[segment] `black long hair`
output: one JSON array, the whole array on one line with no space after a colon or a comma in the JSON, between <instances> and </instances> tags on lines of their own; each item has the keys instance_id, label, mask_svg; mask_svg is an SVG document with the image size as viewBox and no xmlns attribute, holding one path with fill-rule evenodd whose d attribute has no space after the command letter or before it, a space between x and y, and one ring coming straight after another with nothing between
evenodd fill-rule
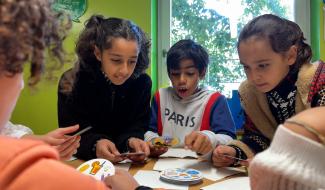
<instances>
[{"instance_id":1,"label":"black long hair","mask_svg":"<svg viewBox=\"0 0 325 190\"><path fill-rule=\"evenodd\" d=\"M185 59L189 59L193 60L195 66L199 71L200 75L201 74L205 71L208 66L209 62L209 56L206 50L199 44L189 39L185 39L177 42L170 48L167 54L167 69L169 73L171 69L178 69L180 65L179 65L181 61Z\"/></svg>"},{"instance_id":2,"label":"black long hair","mask_svg":"<svg viewBox=\"0 0 325 190\"><path fill-rule=\"evenodd\" d=\"M311 47L304 42L305 38L299 26L295 23L286 19L270 14L266 14L257 17L250 21L242 30L239 36L237 47L239 53L239 44L243 41L253 36L260 38L264 38L268 40L270 44L273 51L277 53L283 54L288 51L291 46L294 45L297 47L297 56L296 60L294 64L290 66L290 72L294 73L298 72L302 65L309 62L311 60L312 54Z\"/></svg>"}]
</instances>

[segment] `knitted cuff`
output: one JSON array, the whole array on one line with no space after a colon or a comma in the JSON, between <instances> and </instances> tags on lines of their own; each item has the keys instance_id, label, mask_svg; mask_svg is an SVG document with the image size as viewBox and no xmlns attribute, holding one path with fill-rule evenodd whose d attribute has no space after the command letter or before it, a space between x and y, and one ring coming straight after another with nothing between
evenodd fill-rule
<instances>
[{"instance_id":1,"label":"knitted cuff","mask_svg":"<svg viewBox=\"0 0 325 190\"><path fill-rule=\"evenodd\" d=\"M139 186L134 190L152 190L152 188L145 186Z\"/></svg>"},{"instance_id":2,"label":"knitted cuff","mask_svg":"<svg viewBox=\"0 0 325 190\"><path fill-rule=\"evenodd\" d=\"M240 164L240 160L238 160L241 159L246 160L247 158L246 154L238 147L234 145L229 145L229 146L234 148L236 152L236 153L235 157L238 158L239 158L239 159L235 159L235 163L234 161L233 166L239 166Z\"/></svg>"},{"instance_id":3,"label":"knitted cuff","mask_svg":"<svg viewBox=\"0 0 325 190\"><path fill-rule=\"evenodd\" d=\"M245 153L247 159L248 158L252 158L254 155L253 151L244 143L240 141L236 140L231 141L228 145L229 146L233 146L238 147L241 151Z\"/></svg>"}]
</instances>

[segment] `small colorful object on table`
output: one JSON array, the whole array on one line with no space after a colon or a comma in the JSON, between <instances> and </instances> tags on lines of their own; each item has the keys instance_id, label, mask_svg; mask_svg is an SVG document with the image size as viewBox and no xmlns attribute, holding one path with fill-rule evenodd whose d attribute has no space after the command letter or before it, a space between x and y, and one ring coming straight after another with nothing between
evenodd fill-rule
<instances>
[{"instance_id":1,"label":"small colorful object on table","mask_svg":"<svg viewBox=\"0 0 325 190\"><path fill-rule=\"evenodd\" d=\"M114 175L115 173L115 168L113 164L108 160L104 159L92 159L80 165L77 169L77 170L86 175L93 176L95 179L103 181L105 177Z\"/></svg>"},{"instance_id":2,"label":"small colorful object on table","mask_svg":"<svg viewBox=\"0 0 325 190\"><path fill-rule=\"evenodd\" d=\"M160 136L162 137L157 137L151 140L153 141L151 141L152 145L153 145L157 147L174 147L178 145L179 143L179 139L176 137L164 136Z\"/></svg>"},{"instance_id":3,"label":"small colorful object on table","mask_svg":"<svg viewBox=\"0 0 325 190\"><path fill-rule=\"evenodd\" d=\"M196 184L201 182L203 178L203 176L201 172L197 170L193 169L178 168L174 168L172 169L167 169L161 172L160 177L161 180L172 183L179 184Z\"/></svg>"}]
</instances>

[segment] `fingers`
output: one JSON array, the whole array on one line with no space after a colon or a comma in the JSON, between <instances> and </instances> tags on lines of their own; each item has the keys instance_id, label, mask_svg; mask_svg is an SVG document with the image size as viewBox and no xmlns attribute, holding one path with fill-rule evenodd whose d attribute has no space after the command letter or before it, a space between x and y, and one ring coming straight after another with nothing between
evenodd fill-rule
<instances>
[{"instance_id":1,"label":"fingers","mask_svg":"<svg viewBox=\"0 0 325 190\"><path fill-rule=\"evenodd\" d=\"M133 177L126 171L120 169L116 169L115 174L116 175L109 176L104 179L105 184L112 189L121 190L125 190L134 189L139 186L139 185Z\"/></svg>"},{"instance_id":2,"label":"fingers","mask_svg":"<svg viewBox=\"0 0 325 190\"><path fill-rule=\"evenodd\" d=\"M64 143L59 146L56 147L59 152L61 160L66 160L70 158L73 155L77 153L77 149L80 145L80 137L78 136L79 137L75 137L71 139L70 139Z\"/></svg>"},{"instance_id":3,"label":"fingers","mask_svg":"<svg viewBox=\"0 0 325 190\"><path fill-rule=\"evenodd\" d=\"M230 158L225 157L222 155L228 154L226 155L235 156L236 154L236 153L235 149L229 146L221 145L219 145L213 152L212 160L214 165L217 167L225 167L230 165L234 163L234 160Z\"/></svg>"},{"instance_id":4,"label":"fingers","mask_svg":"<svg viewBox=\"0 0 325 190\"><path fill-rule=\"evenodd\" d=\"M209 138L205 135L199 132L193 132L191 133L185 137L185 146L190 149L196 152L201 154L205 154L212 150L212 145Z\"/></svg>"},{"instance_id":5,"label":"fingers","mask_svg":"<svg viewBox=\"0 0 325 190\"><path fill-rule=\"evenodd\" d=\"M131 137L129 140L129 144L130 148L132 148L134 152L143 152L146 154L142 156L131 156L128 158L136 162L145 160L146 157L149 156L150 152L150 149L148 144L142 140L137 138Z\"/></svg>"},{"instance_id":6,"label":"fingers","mask_svg":"<svg viewBox=\"0 0 325 190\"><path fill-rule=\"evenodd\" d=\"M150 151L149 145L145 142L141 140L140 141L140 152L143 151L147 157L148 155L149 157Z\"/></svg>"},{"instance_id":7,"label":"fingers","mask_svg":"<svg viewBox=\"0 0 325 190\"><path fill-rule=\"evenodd\" d=\"M78 130L79 126L80 125L74 125L74 126L63 128L59 128L52 131L42 136L42 140L47 143L53 146L58 146L62 144L66 141L71 139L72 137L66 135L72 133Z\"/></svg>"},{"instance_id":8,"label":"fingers","mask_svg":"<svg viewBox=\"0 0 325 190\"><path fill-rule=\"evenodd\" d=\"M164 153L168 151L168 147L162 146L154 146L150 144L149 146L150 150L150 156L153 157L158 157Z\"/></svg>"},{"instance_id":9,"label":"fingers","mask_svg":"<svg viewBox=\"0 0 325 190\"><path fill-rule=\"evenodd\" d=\"M71 133L75 132L79 129L79 125L77 123L76 125L68 127L56 129L56 132L57 130L58 134L63 135L71 134Z\"/></svg>"},{"instance_id":10,"label":"fingers","mask_svg":"<svg viewBox=\"0 0 325 190\"><path fill-rule=\"evenodd\" d=\"M190 134L185 136L185 138L184 142L185 148L193 149L192 148L192 146L197 136L197 133L195 132L191 132Z\"/></svg>"},{"instance_id":11,"label":"fingers","mask_svg":"<svg viewBox=\"0 0 325 190\"><path fill-rule=\"evenodd\" d=\"M62 144L66 141L66 138L58 138L53 135L53 133L50 133L43 135L42 140L46 143L52 146L58 146Z\"/></svg>"},{"instance_id":12,"label":"fingers","mask_svg":"<svg viewBox=\"0 0 325 190\"><path fill-rule=\"evenodd\" d=\"M124 158L118 155L120 155L120 154L116 147L115 148L115 144L110 141L106 139L102 139L98 141L97 140L96 151L96 156L99 158L103 158L107 159L112 162L115 163L123 160Z\"/></svg>"},{"instance_id":13,"label":"fingers","mask_svg":"<svg viewBox=\"0 0 325 190\"><path fill-rule=\"evenodd\" d=\"M248 159L244 161L240 161L240 165L244 166L249 167L250 163L252 159Z\"/></svg>"},{"instance_id":14,"label":"fingers","mask_svg":"<svg viewBox=\"0 0 325 190\"><path fill-rule=\"evenodd\" d=\"M133 149L135 153L136 152L144 152L147 157L150 153L150 149L148 144L144 141L140 139L132 137L132 138L129 139L129 147Z\"/></svg>"}]
</instances>

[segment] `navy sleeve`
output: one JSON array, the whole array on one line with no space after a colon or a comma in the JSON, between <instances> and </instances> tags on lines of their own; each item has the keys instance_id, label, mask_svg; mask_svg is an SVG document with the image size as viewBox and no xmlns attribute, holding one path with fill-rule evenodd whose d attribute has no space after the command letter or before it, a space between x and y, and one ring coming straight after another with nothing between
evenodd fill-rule
<instances>
[{"instance_id":1,"label":"navy sleeve","mask_svg":"<svg viewBox=\"0 0 325 190\"><path fill-rule=\"evenodd\" d=\"M155 96L152 98L151 107L150 120L149 127L149 131L151 131L157 133L158 133L158 109L159 109L157 104Z\"/></svg>"},{"instance_id":2,"label":"navy sleeve","mask_svg":"<svg viewBox=\"0 0 325 190\"><path fill-rule=\"evenodd\" d=\"M232 117L226 98L222 95L220 95L217 99L213 106L211 110L210 122L210 126L212 131L217 134L223 134L228 135L236 139L236 131L235 124Z\"/></svg>"}]
</instances>

